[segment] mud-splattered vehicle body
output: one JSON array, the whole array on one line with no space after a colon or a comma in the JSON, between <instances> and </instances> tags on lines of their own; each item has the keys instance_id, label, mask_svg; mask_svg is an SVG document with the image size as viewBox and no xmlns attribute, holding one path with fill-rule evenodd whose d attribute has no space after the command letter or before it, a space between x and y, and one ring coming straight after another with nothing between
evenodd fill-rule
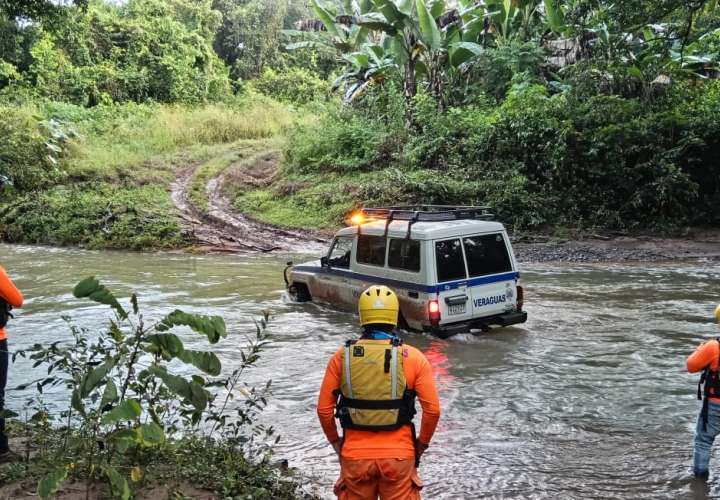
<instances>
[{"instance_id":1,"label":"mud-splattered vehicle body","mask_svg":"<svg viewBox=\"0 0 720 500\"><path fill-rule=\"evenodd\" d=\"M424 207L364 209L355 224L337 232L326 255L319 260L288 267L285 276L290 295L299 302L314 301L354 311L361 291L372 285L383 284L395 289L400 301L400 325L408 329L431 332L443 337L462 332L486 330L493 326L506 326L525 322L528 316L523 310L523 291L519 281L519 270L504 225L491 220L486 207Z\"/></svg>"}]
</instances>

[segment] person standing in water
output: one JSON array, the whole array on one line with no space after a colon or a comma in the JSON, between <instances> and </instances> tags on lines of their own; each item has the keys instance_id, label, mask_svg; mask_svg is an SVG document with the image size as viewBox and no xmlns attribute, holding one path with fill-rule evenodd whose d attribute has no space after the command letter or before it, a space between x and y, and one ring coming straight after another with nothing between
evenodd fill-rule
<instances>
[{"instance_id":1,"label":"person standing in water","mask_svg":"<svg viewBox=\"0 0 720 500\"><path fill-rule=\"evenodd\" d=\"M720 352L720 339L715 339L703 343L687 358L687 370L691 373L702 372L698 387L698 399L702 399L703 403L696 427L694 449L694 477L705 480L709 477L709 464L712 446L715 439L720 432L720 378L719 374ZM720 326L720 304L715 308L715 321Z\"/></svg>"},{"instance_id":2,"label":"person standing in water","mask_svg":"<svg viewBox=\"0 0 720 500\"><path fill-rule=\"evenodd\" d=\"M5 389L7 381L9 362L9 357L6 325L9 319L12 318L11 309L23 307L23 297L21 293L6 273L3 267L0 265L0 411L4 410ZM0 461L5 461L12 456L9 447L7 435L5 433L5 420L0 417Z\"/></svg>"},{"instance_id":3,"label":"person standing in water","mask_svg":"<svg viewBox=\"0 0 720 500\"><path fill-rule=\"evenodd\" d=\"M334 488L335 494L342 500L400 500L420 499L421 482L417 472L420 458L428 447L440 417L440 404L431 366L425 356L416 348L403 344L395 333L399 312L399 303L396 294L386 286L372 286L362 293L359 300L359 312L363 333L359 340L351 340L335 352L327 367L318 400L317 411L324 433L340 459L341 474ZM416 396L419 400L423 411L419 436L416 437L413 421ZM344 431L342 438L338 434L335 419L336 414Z\"/></svg>"}]
</instances>

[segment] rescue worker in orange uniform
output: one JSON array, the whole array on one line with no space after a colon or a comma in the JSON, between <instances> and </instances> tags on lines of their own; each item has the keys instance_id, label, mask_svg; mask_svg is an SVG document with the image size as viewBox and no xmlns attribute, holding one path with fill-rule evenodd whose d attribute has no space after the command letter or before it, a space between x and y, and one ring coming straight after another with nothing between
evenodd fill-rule
<instances>
[{"instance_id":1,"label":"rescue worker in orange uniform","mask_svg":"<svg viewBox=\"0 0 720 500\"><path fill-rule=\"evenodd\" d=\"M397 295L386 286L372 286L362 293L359 300L359 312L363 333L359 340L349 341L335 353L328 364L320 392L317 411L324 433L338 455L341 463L341 474L335 485L335 494L342 500L408 500L419 499L422 486L417 470L420 458L429 445L440 417L440 404L431 366L425 356L416 348L403 344L394 332L398 320L399 306ZM419 434L416 438L413 421L416 396L423 410ZM343 429L343 436L339 436L335 420L336 415Z\"/></svg>"},{"instance_id":2,"label":"rescue worker in orange uniform","mask_svg":"<svg viewBox=\"0 0 720 500\"><path fill-rule=\"evenodd\" d=\"M23 304L23 297L21 293L6 273L4 269L0 265L0 411L4 410L4 399L7 380L9 361L9 357L6 327L8 320L12 317L11 308L20 308ZM8 439L5 433L5 422L3 418L0 418L0 461L5 461L12 458L8 443Z\"/></svg>"},{"instance_id":3,"label":"rescue worker in orange uniform","mask_svg":"<svg viewBox=\"0 0 720 500\"><path fill-rule=\"evenodd\" d=\"M716 437L720 432L720 378L719 374L720 350L720 339L716 339L701 344L687 360L687 369L691 373L703 372L698 387L698 399L703 399L703 405L697 423L695 435L694 466L694 474L697 479L707 480L709 476L709 464L712 445ZM715 320L720 326L720 304L715 310Z\"/></svg>"}]
</instances>

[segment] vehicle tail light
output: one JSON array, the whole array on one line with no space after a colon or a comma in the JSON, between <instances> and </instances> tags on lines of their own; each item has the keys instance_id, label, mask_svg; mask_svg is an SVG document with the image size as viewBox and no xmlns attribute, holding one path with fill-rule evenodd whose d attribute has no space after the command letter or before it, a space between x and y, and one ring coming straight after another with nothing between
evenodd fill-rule
<instances>
[{"instance_id":1,"label":"vehicle tail light","mask_svg":"<svg viewBox=\"0 0 720 500\"><path fill-rule=\"evenodd\" d=\"M516 288L517 292L517 298L516 307L518 312L522 312L524 304L524 290L522 286L518 285Z\"/></svg>"},{"instance_id":2,"label":"vehicle tail light","mask_svg":"<svg viewBox=\"0 0 720 500\"><path fill-rule=\"evenodd\" d=\"M432 326L438 326L440 322L441 318L440 306L438 301L433 299L428 302L428 314L429 320Z\"/></svg>"}]
</instances>

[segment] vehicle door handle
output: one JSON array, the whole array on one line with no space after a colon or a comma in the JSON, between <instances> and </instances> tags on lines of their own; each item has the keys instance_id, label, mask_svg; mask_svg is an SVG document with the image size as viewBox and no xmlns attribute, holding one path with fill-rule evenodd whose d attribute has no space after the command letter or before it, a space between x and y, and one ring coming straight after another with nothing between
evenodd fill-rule
<instances>
[{"instance_id":1,"label":"vehicle door handle","mask_svg":"<svg viewBox=\"0 0 720 500\"><path fill-rule=\"evenodd\" d=\"M468 296L463 294L464 295L458 295L446 297L444 299L446 304L451 306L454 305L463 304L467 302L468 300Z\"/></svg>"},{"instance_id":2,"label":"vehicle door handle","mask_svg":"<svg viewBox=\"0 0 720 500\"><path fill-rule=\"evenodd\" d=\"M419 298L419 293L415 291L410 291L409 293L408 291L408 296L411 298Z\"/></svg>"}]
</instances>

